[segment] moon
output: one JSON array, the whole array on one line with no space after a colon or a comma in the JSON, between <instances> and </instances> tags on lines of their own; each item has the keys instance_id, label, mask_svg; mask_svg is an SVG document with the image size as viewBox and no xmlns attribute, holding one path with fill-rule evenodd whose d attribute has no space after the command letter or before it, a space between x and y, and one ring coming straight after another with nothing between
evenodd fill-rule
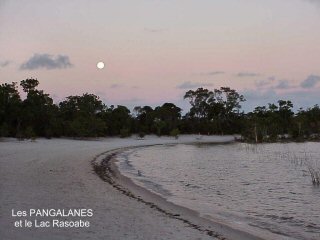
<instances>
[{"instance_id":1,"label":"moon","mask_svg":"<svg viewBox=\"0 0 320 240\"><path fill-rule=\"evenodd\" d=\"M98 62L97 65L98 70L99 69L103 69L105 65L104 62Z\"/></svg>"}]
</instances>

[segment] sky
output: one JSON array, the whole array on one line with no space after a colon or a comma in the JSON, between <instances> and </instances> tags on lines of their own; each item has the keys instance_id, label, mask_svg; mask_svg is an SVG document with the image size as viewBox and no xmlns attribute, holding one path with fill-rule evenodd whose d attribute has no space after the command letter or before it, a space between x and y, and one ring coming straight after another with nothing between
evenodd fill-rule
<instances>
[{"instance_id":1,"label":"sky","mask_svg":"<svg viewBox=\"0 0 320 240\"><path fill-rule=\"evenodd\" d=\"M171 101L186 110L190 106L183 98L185 91L202 87L211 89L228 86L243 94L247 100L243 105L244 111L251 111L256 105L262 105L282 99L292 101L296 109L310 107L320 102L320 0L134 0L54 0L0 0L0 83L18 82L27 78L37 78L40 83L39 88L50 94L57 103L70 95L80 95L87 92L97 94L107 105L118 104L129 106L148 105L154 106ZM96 65L100 61L105 62L105 68L99 70Z\"/></svg>"}]
</instances>

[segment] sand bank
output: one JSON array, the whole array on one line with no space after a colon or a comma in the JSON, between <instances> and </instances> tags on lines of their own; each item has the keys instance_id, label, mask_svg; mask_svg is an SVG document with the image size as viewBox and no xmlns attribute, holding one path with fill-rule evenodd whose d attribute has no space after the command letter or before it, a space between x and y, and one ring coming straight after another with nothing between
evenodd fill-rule
<instances>
[{"instance_id":1,"label":"sand bank","mask_svg":"<svg viewBox=\"0 0 320 240\"><path fill-rule=\"evenodd\" d=\"M144 140L138 140L133 137L126 139L110 138L88 141L82 141L63 139L54 139L50 140L40 139L34 142L28 141L17 141L13 139L4 139L0 143L0 239L214 239L205 232L197 229L196 225L192 227L190 224L200 224L182 220L176 216L171 216L122 193L109 184L101 180L93 170L92 165L93 159L100 160L104 153L116 149L127 147L171 143L185 143L197 141L195 136L183 136L176 140L171 138L147 136ZM93 216L82 220L90 220L90 228L18 228L13 226L18 217L12 217L12 210L26 210L31 209L93 209ZM233 139L229 136L224 137L203 137L200 142L225 142ZM62 219L66 220L78 220L76 219ZM202 227L207 229L207 225Z\"/></svg>"}]
</instances>

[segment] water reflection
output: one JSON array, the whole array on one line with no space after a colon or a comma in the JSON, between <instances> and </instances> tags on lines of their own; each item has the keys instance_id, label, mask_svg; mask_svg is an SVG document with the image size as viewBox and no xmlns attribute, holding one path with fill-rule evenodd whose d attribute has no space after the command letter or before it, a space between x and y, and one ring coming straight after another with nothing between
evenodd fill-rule
<instances>
[{"instance_id":1,"label":"water reflection","mask_svg":"<svg viewBox=\"0 0 320 240\"><path fill-rule=\"evenodd\" d=\"M268 144L254 145L238 143L223 145L192 145L158 146L129 150L120 155L120 168L122 172L132 178L139 184L165 197L170 201L196 210L205 215L210 215L225 221L244 224L265 231L269 231L284 236L300 239L320 239L320 188L312 184L312 179L310 173L310 165L315 171L319 171L320 143L304 143Z\"/></svg>"}]
</instances>

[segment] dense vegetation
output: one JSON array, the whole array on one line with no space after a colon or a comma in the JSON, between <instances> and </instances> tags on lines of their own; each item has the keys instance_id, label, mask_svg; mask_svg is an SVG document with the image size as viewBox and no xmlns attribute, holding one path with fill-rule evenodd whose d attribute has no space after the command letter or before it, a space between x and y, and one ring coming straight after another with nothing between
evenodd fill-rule
<instances>
[{"instance_id":1,"label":"dense vegetation","mask_svg":"<svg viewBox=\"0 0 320 240\"><path fill-rule=\"evenodd\" d=\"M17 83L5 83L0 85L0 137L34 138L39 136L44 137L90 137L113 136L119 135L125 137L137 132L141 137L147 134L168 135L176 136L180 133L223 134L241 134L245 140L260 142L265 141L274 141L287 135L295 139L319 138L320 124L320 109L318 105L307 109L300 109L297 113L293 113L293 104L289 101L280 100L275 104L270 104L266 106L258 106L251 112L245 114L241 109L241 103L245 101L244 97L234 90L227 87L223 87L212 91L202 88L195 90L190 90L185 93L184 99L188 100L191 106L190 111L182 117L182 109L171 103L165 103L161 106L153 108L149 106L136 106L132 114L126 106L106 106L96 95L87 93L80 96L70 96L58 104L54 104L53 100L49 95L38 89L39 83L37 79L27 79L19 82L26 96L23 100L19 93Z\"/></svg>"}]
</instances>

